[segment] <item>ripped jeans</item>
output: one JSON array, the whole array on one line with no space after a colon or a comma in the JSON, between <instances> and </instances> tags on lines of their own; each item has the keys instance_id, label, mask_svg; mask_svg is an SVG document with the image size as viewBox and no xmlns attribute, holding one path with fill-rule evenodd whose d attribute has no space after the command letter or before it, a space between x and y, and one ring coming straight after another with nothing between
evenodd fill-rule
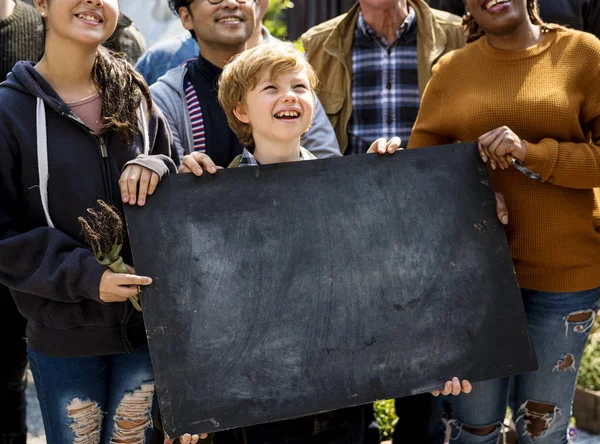
<instances>
[{"instance_id":1,"label":"ripped jeans","mask_svg":"<svg viewBox=\"0 0 600 444\"><path fill-rule=\"evenodd\" d=\"M156 408L156 398L154 394L154 379L147 345L131 353L114 355L70 358L57 358L37 353L29 347L28 356L36 387L42 413L47 442L49 444L106 444L117 442L149 443L152 432L152 418Z\"/></svg>"},{"instance_id":2,"label":"ripped jeans","mask_svg":"<svg viewBox=\"0 0 600 444\"><path fill-rule=\"evenodd\" d=\"M515 376L515 405L518 410L513 412L513 419L516 424L519 444L567 444L569 424L578 368L586 341L595 319L600 297L600 288L574 293L543 292L521 289L532 343L537 355L539 367L537 371ZM453 399L453 410L455 419L452 423L451 444L490 444L504 441L500 438L501 426L506 412L509 377L472 384L474 389L470 395L461 395Z\"/></svg>"}]
</instances>

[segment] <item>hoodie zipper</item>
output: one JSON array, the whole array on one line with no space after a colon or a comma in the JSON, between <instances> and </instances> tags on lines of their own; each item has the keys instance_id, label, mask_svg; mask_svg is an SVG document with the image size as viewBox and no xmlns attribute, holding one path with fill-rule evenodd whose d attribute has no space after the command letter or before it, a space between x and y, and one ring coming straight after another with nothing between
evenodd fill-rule
<instances>
[{"instance_id":1,"label":"hoodie zipper","mask_svg":"<svg viewBox=\"0 0 600 444\"><path fill-rule=\"evenodd\" d=\"M114 206L114 202L112 192L112 188L108 151L104 137L95 135L87 125L79 118L71 113L61 112L62 116L67 118L73 121L79 125L89 133L93 137L97 140L102 160L102 175L105 198L105 200L109 205ZM121 340L125 352L131 352L133 349L127 337L126 327L128 318L134 310L129 303L122 305L122 316L120 324Z\"/></svg>"},{"instance_id":2,"label":"hoodie zipper","mask_svg":"<svg viewBox=\"0 0 600 444\"><path fill-rule=\"evenodd\" d=\"M111 178L107 147L104 138L101 136L94 136L98 139L103 165L103 170L105 178L105 192L107 196L107 203L112 206L114 206L112 183Z\"/></svg>"},{"instance_id":3,"label":"hoodie zipper","mask_svg":"<svg viewBox=\"0 0 600 444\"><path fill-rule=\"evenodd\" d=\"M97 140L99 147L102 160L102 171L105 200L109 205L114 206L114 200L112 194L112 186L107 146L103 136L96 136L84 122L78 117L72 114L73 113L62 112L63 116L77 123L93 137Z\"/></svg>"},{"instance_id":4,"label":"hoodie zipper","mask_svg":"<svg viewBox=\"0 0 600 444\"><path fill-rule=\"evenodd\" d=\"M108 154L105 142L103 138L99 137L99 142L100 146L101 154L103 158L104 159L108 158Z\"/></svg>"},{"instance_id":5,"label":"hoodie zipper","mask_svg":"<svg viewBox=\"0 0 600 444\"><path fill-rule=\"evenodd\" d=\"M108 152L105 140L103 136L97 136L92 133L93 136L98 140L101 156L102 157L103 179L107 198L105 202L114 207L113 192L110 170L110 166L108 156ZM122 313L120 325L120 333L122 345L127 353L133 351L133 349L127 335L127 329L128 321L135 312L132 306L128 303L122 303Z\"/></svg>"}]
</instances>

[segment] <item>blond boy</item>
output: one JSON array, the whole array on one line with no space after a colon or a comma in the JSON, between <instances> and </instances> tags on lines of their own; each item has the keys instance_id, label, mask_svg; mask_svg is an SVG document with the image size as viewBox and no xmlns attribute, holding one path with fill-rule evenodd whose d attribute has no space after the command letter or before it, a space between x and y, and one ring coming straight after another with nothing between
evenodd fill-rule
<instances>
[{"instance_id":1,"label":"blond boy","mask_svg":"<svg viewBox=\"0 0 600 444\"><path fill-rule=\"evenodd\" d=\"M315 106L314 90L317 83L317 78L312 68L291 43L260 46L241 53L224 68L220 81L218 99L227 117L229 125L245 148L242 154L234 159L230 166L235 167L313 159L314 156L300 145L302 135L307 131L311 124Z\"/></svg>"}]
</instances>

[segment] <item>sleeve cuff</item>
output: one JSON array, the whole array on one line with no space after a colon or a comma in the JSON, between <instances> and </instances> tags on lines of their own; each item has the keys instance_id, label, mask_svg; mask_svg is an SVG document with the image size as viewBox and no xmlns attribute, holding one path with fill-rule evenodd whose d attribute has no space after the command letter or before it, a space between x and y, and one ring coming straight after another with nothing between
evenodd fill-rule
<instances>
[{"instance_id":1,"label":"sleeve cuff","mask_svg":"<svg viewBox=\"0 0 600 444\"><path fill-rule=\"evenodd\" d=\"M156 173L161 180L166 175L170 173L176 173L177 169L173 160L166 156L161 154L159 155L148 155L140 154L139 156L125 164L123 168L124 169L129 165L133 164L142 166Z\"/></svg>"},{"instance_id":2,"label":"sleeve cuff","mask_svg":"<svg viewBox=\"0 0 600 444\"><path fill-rule=\"evenodd\" d=\"M535 173L539 174L544 182L548 180L554 171L558 156L558 142L551 139L544 139L536 144L525 141L527 149L527 154L525 159L524 166Z\"/></svg>"},{"instance_id":3,"label":"sleeve cuff","mask_svg":"<svg viewBox=\"0 0 600 444\"><path fill-rule=\"evenodd\" d=\"M99 293L99 289L102 276L107 269L107 267L99 263L91 253L84 258L85 264L82 264L81 270L82 270L78 283L75 295L81 297L105 304L100 300Z\"/></svg>"}]
</instances>

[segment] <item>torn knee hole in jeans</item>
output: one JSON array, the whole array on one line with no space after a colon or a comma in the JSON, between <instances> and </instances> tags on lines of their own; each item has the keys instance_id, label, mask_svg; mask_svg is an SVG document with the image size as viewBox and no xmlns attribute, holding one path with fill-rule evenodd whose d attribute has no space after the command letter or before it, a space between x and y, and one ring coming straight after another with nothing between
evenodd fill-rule
<instances>
[{"instance_id":1,"label":"torn knee hole in jeans","mask_svg":"<svg viewBox=\"0 0 600 444\"><path fill-rule=\"evenodd\" d=\"M524 421L524 431L523 436L528 436L533 440L540 436L552 426L560 412L557 406L551 404L533 401L529 400L522 404L519 410L520 415L517 418L515 422Z\"/></svg>"},{"instance_id":2,"label":"torn knee hole in jeans","mask_svg":"<svg viewBox=\"0 0 600 444\"><path fill-rule=\"evenodd\" d=\"M78 398L74 398L67 407L68 416L72 421L70 426L75 436L74 444L98 444L100 441L100 437L103 414L97 403L89 400L84 401Z\"/></svg>"},{"instance_id":3,"label":"torn knee hole in jeans","mask_svg":"<svg viewBox=\"0 0 600 444\"><path fill-rule=\"evenodd\" d=\"M501 426L498 424L495 425L483 427L475 427L463 426L462 429L472 434L479 436L486 436L492 434L495 430L499 428Z\"/></svg>"},{"instance_id":4,"label":"torn knee hole in jeans","mask_svg":"<svg viewBox=\"0 0 600 444\"><path fill-rule=\"evenodd\" d=\"M154 383L143 383L139 389L125 395L119 405L115 417L115 427L113 436L111 440L111 444L143 444L145 441L145 433L147 429L152 428L152 404L154 392Z\"/></svg>"},{"instance_id":5,"label":"torn knee hole in jeans","mask_svg":"<svg viewBox=\"0 0 600 444\"><path fill-rule=\"evenodd\" d=\"M573 371L575 371L575 362L574 358L572 354L569 353L565 355L564 354L563 358L558 360L556 365L553 369L554 372L563 372L568 370Z\"/></svg>"},{"instance_id":6,"label":"torn knee hole in jeans","mask_svg":"<svg viewBox=\"0 0 600 444\"><path fill-rule=\"evenodd\" d=\"M494 423L489 425L479 426L475 426L462 424L455 420L450 420L449 423L452 426L458 429L458 434L454 437L454 432L450 438L450 441L456 440L459 438L463 431L465 431L473 435L480 436L486 436L490 435L502 427L502 423Z\"/></svg>"},{"instance_id":7,"label":"torn knee hole in jeans","mask_svg":"<svg viewBox=\"0 0 600 444\"><path fill-rule=\"evenodd\" d=\"M593 310L585 310L581 311L577 311L570 314L564 318L565 324L566 336L568 336L569 330L569 326L572 325L572 331L575 333L584 333L590 330L594 324L596 317L596 312Z\"/></svg>"}]
</instances>

